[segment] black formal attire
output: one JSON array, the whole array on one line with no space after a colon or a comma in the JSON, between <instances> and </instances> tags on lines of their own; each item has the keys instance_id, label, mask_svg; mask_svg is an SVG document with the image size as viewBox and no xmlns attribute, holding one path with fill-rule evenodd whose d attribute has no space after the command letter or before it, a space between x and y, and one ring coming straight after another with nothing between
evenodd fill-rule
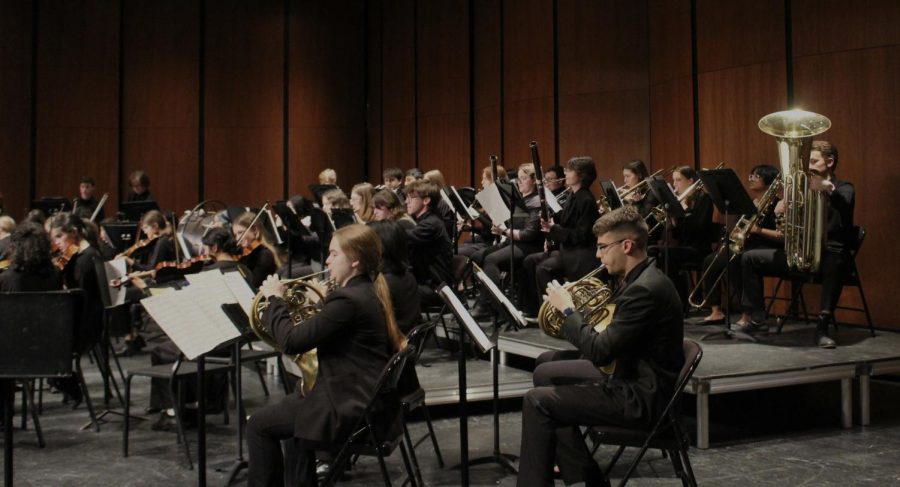
<instances>
[{"instance_id":1,"label":"black formal attire","mask_svg":"<svg viewBox=\"0 0 900 487\"><path fill-rule=\"evenodd\" d=\"M843 285L849 271L850 257L849 251L857 237L853 230L853 214L855 203L855 190L852 184L835 178L831 180L835 188L827 199L828 205L826 216L826 242L821 255L819 273L822 279L822 290L820 298L820 311L832 315L838 302ZM763 276L784 276L790 273L783 247L775 249L757 249L746 252L741 256L743 290L742 297L742 306L750 315L752 322L761 323L766 319L763 285Z\"/></svg>"},{"instance_id":2,"label":"black formal attire","mask_svg":"<svg viewBox=\"0 0 900 487\"><path fill-rule=\"evenodd\" d=\"M95 263L103 260L95 248L87 246L72 257L62 271L64 284L67 289L82 289L84 297L80 318L77 322L75 337L75 350L80 353L87 351L99 340L102 330L102 321L103 307L98 278L95 267Z\"/></svg>"},{"instance_id":3,"label":"black formal attire","mask_svg":"<svg viewBox=\"0 0 900 487\"><path fill-rule=\"evenodd\" d=\"M255 291L269 275L277 273L277 266L274 254L268 248L261 244L256 247L250 254L240 259L240 263L244 264L251 272L251 286Z\"/></svg>"},{"instance_id":4,"label":"black formal attire","mask_svg":"<svg viewBox=\"0 0 900 487\"><path fill-rule=\"evenodd\" d=\"M637 208L640 214L651 227L655 224L655 220L649 218L653 209L661 204L652 191L645 190L636 192L641 196L639 200L635 200L624 202L625 204L633 206ZM648 242L654 243L660 240L663 236L664 229L662 225L652 232L651 232L648 238Z\"/></svg>"},{"instance_id":5,"label":"black formal attire","mask_svg":"<svg viewBox=\"0 0 900 487\"><path fill-rule=\"evenodd\" d=\"M93 196L89 199L75 198L74 203L75 208L72 213L82 219L90 219L98 205L98 201ZM104 210L101 209L97 217L97 221L102 221L104 218Z\"/></svg>"},{"instance_id":6,"label":"black formal attire","mask_svg":"<svg viewBox=\"0 0 900 487\"><path fill-rule=\"evenodd\" d=\"M435 207L435 211L440 217L444 224L447 233L452 239L455 235L456 223L456 215L452 206L442 199L440 199Z\"/></svg>"},{"instance_id":7,"label":"black formal attire","mask_svg":"<svg viewBox=\"0 0 900 487\"><path fill-rule=\"evenodd\" d=\"M452 242L441 218L427 208L416 220L416 226L407 231L408 244L412 270L419 287L420 297L422 304L440 303L440 298L433 290L442 283L453 286L454 282L451 270L452 256Z\"/></svg>"},{"instance_id":8,"label":"black formal attire","mask_svg":"<svg viewBox=\"0 0 900 487\"><path fill-rule=\"evenodd\" d=\"M521 269L523 261L529 255L541 252L543 248L544 236L540 228L540 200L538 194L534 192L524 198L525 208L516 207L513 217L512 229L515 233L515 243L511 245L508 238L502 243L488 247L472 256L472 260L482 268L485 274L499 287L501 283L501 271L509 271L511 259L517 271ZM478 303L483 307L492 304L486 290L479 295Z\"/></svg>"},{"instance_id":9,"label":"black formal attire","mask_svg":"<svg viewBox=\"0 0 900 487\"><path fill-rule=\"evenodd\" d=\"M650 427L664 409L674 390L683 361L683 323L679 298L673 285L663 272L646 260L630 271L612 298L616 308L610 325L599 334L576 312L567 317L562 326L565 338L577 346L579 354L560 354L564 358L580 354L581 360L553 361L541 364L535 371L535 388L526 393L523 403L521 458L517 486L553 486L553 465L558 463L566 484L587 480L587 485L601 485L602 473L590 454L582 438L579 425L620 425L624 427ZM615 372L610 376L603 375L595 368L616 361Z\"/></svg>"},{"instance_id":10,"label":"black formal attire","mask_svg":"<svg viewBox=\"0 0 900 487\"><path fill-rule=\"evenodd\" d=\"M170 236L166 235L161 235L152 242L136 250L132 255L133 262L132 267L132 271L146 271L155 270L158 263L174 261L176 256L174 239ZM143 290L134 286L130 286L126 288L126 301L133 303L137 303L146 296ZM133 325L137 328L142 328L143 321L141 312L142 308L139 304L133 304L130 308L130 312Z\"/></svg>"},{"instance_id":11,"label":"black formal attire","mask_svg":"<svg viewBox=\"0 0 900 487\"><path fill-rule=\"evenodd\" d=\"M570 196L549 233L550 240L559 246L559 250L554 250L550 254L542 253L533 254L525 258L523 268L523 280L520 289L520 301L526 314L535 315L541 302L541 297L550 281L564 277L571 282L582 277L599 265L596 258L596 239L592 232L593 225L599 217L595 197L588 187L583 187Z\"/></svg>"},{"instance_id":12,"label":"black formal attire","mask_svg":"<svg viewBox=\"0 0 900 487\"><path fill-rule=\"evenodd\" d=\"M395 319L400 330L406 335L416 326L421 323L421 309L417 283L411 272L400 269L386 269L383 274L387 282L389 288ZM399 391L404 394L417 390L420 386L415 368L407 367L401 374L398 386Z\"/></svg>"},{"instance_id":13,"label":"black formal attire","mask_svg":"<svg viewBox=\"0 0 900 487\"><path fill-rule=\"evenodd\" d=\"M18 269L14 265L0 274L0 292L37 292L58 290L62 289L62 277L58 270L51 265L44 269L34 272L28 272Z\"/></svg>"},{"instance_id":14,"label":"black formal attire","mask_svg":"<svg viewBox=\"0 0 900 487\"><path fill-rule=\"evenodd\" d=\"M268 486L283 485L283 461L280 441L293 438L300 440L301 448L334 449L325 445L339 445L349 434L373 393L378 378L393 352L388 337L385 319L372 282L367 276L355 276L344 287L330 293L326 298L322 309L317 315L294 327L287 304L280 298L272 298L263 318L282 350L289 354L299 354L317 348L319 366L314 388L303 398L296 391L279 404L263 408L252 414L247 425L248 450L250 454L249 486ZM314 474L314 465L305 465L300 479ZM305 458L300 458L299 464L306 464Z\"/></svg>"},{"instance_id":15,"label":"black formal attire","mask_svg":"<svg viewBox=\"0 0 900 487\"><path fill-rule=\"evenodd\" d=\"M688 276L684 269L687 264L699 264L711 251L714 238L714 227L712 219L714 206L711 197L702 190L691 195L689 207L685 211L685 216L678 219L671 232L678 244L670 246L667 251L664 246L655 246L650 250L649 255L658 257L658 265L664 269L668 266L668 274L675 284L683 303L684 308L688 309ZM670 265L665 266L667 257ZM655 218L650 225L655 225ZM660 225L664 232L664 225Z\"/></svg>"},{"instance_id":16,"label":"black formal attire","mask_svg":"<svg viewBox=\"0 0 900 487\"><path fill-rule=\"evenodd\" d=\"M10 247L10 243L11 241L9 236L0 239L0 260L5 260L10 258L11 256L9 251Z\"/></svg>"},{"instance_id":17,"label":"black formal attire","mask_svg":"<svg viewBox=\"0 0 900 487\"><path fill-rule=\"evenodd\" d=\"M721 302L721 291L724 284L724 275L719 282L719 286L712 287L718 277L724 271L726 263L725 251L723 251L709 254L705 257L702 266L706 274L702 283L704 291L707 295L707 304L711 306L719 306ZM743 252L759 249L775 249L780 247L779 243L756 234L751 234L746 237ZM742 282L741 275L741 256L730 254L731 260L729 264L729 282L739 290ZM773 200L767 209L764 209L764 217L758 220L758 227L765 229L774 230L776 226L776 220L774 212L774 208L779 200ZM742 293L738 291L738 297Z\"/></svg>"},{"instance_id":18,"label":"black formal attire","mask_svg":"<svg viewBox=\"0 0 900 487\"><path fill-rule=\"evenodd\" d=\"M154 202L155 200L151 194L149 190L141 193L130 192L126 198L126 202Z\"/></svg>"}]
</instances>

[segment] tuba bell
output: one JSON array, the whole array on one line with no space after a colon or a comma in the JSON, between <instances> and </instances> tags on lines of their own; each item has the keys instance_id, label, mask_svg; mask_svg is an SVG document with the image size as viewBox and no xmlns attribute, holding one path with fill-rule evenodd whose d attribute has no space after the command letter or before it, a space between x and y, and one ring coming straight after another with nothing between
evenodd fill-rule
<instances>
[{"instance_id":1,"label":"tuba bell","mask_svg":"<svg viewBox=\"0 0 900 487\"><path fill-rule=\"evenodd\" d=\"M827 117L811 112L796 109L769 114L759 119L758 126L763 132L776 137L781 168L781 176L784 189L784 219L783 227L785 251L788 266L794 270L812 273L818 271L825 235L825 217L827 201L822 191L809 188L809 176L808 161L813 137L830 129L831 123Z\"/></svg>"},{"instance_id":2,"label":"tuba bell","mask_svg":"<svg viewBox=\"0 0 900 487\"><path fill-rule=\"evenodd\" d=\"M283 297L289 308L289 313L294 327L316 315L327 294L334 286L334 281L330 280L323 283L317 282L315 278L328 272L328 269L294 279L280 281L287 288ZM259 338L276 350L281 351L271 332L263 322L262 317L268 306L268 302L264 298L262 293L258 293L254 298L251 306L250 327ZM288 357L301 369L302 391L304 395L308 394L314 386L318 370L318 362L316 348L301 354Z\"/></svg>"},{"instance_id":3,"label":"tuba bell","mask_svg":"<svg viewBox=\"0 0 900 487\"><path fill-rule=\"evenodd\" d=\"M601 265L580 279L571 283L564 284L563 288L567 290L572 297L576 311L582 313L584 322L591 324L595 331L600 332L610 324L615 305L609 302L612 296L612 290L595 276L606 267ZM563 338L561 327L565 319L563 313L553 307L549 302L545 301L541 306L537 317L538 325L545 334L557 338ZM615 367L615 361L600 368L601 371L609 375L613 374Z\"/></svg>"}]
</instances>

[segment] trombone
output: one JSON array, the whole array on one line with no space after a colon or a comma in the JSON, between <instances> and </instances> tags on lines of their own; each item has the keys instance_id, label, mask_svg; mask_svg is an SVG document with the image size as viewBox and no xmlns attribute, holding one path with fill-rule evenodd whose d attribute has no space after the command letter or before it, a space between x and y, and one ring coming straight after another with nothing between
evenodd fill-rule
<instances>
[{"instance_id":1,"label":"trombone","mask_svg":"<svg viewBox=\"0 0 900 487\"><path fill-rule=\"evenodd\" d=\"M674 172L675 166L670 167L672 168L658 170L646 178L629 188L618 188L619 198L624 200L628 196L640 189L641 190L648 185L650 180L654 177L660 175L665 177Z\"/></svg>"}]
</instances>

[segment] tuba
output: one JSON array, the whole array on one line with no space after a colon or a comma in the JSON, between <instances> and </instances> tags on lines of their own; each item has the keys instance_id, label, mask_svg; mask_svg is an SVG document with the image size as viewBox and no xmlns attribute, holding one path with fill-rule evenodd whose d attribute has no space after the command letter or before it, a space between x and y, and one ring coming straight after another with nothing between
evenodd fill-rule
<instances>
[{"instance_id":1,"label":"tuba","mask_svg":"<svg viewBox=\"0 0 900 487\"><path fill-rule=\"evenodd\" d=\"M583 314L584 322L592 325L595 331L600 332L610 324L615 305L609 302L612 296L612 290L595 276L606 267L601 265L580 279L571 283L566 283L563 287L571 294L576 310ZM561 331L561 327L566 317L546 300L540 307L537 319L539 326L544 333L555 338L564 338ZM615 362L599 368L603 372L611 376L615 369Z\"/></svg>"},{"instance_id":2,"label":"tuba","mask_svg":"<svg viewBox=\"0 0 900 487\"><path fill-rule=\"evenodd\" d=\"M288 306L291 319L295 326L317 314L327 294L334 286L334 280L324 282L324 291L322 284L313 279L328 272L328 269L309 275L293 279L280 281L286 286L284 299ZM263 297L262 293L258 293L254 298L251 307L250 327L261 340L279 351L279 346L268 328L262 321L262 317L268 306L268 302ZM302 391L304 395L308 394L314 386L318 370L318 362L316 348L301 354L288 357L301 369Z\"/></svg>"},{"instance_id":3,"label":"tuba","mask_svg":"<svg viewBox=\"0 0 900 487\"><path fill-rule=\"evenodd\" d=\"M785 251L788 266L793 270L812 273L818 271L825 235L825 218L827 203L824 193L810 188L808 162L813 137L830 129L831 123L827 117L811 112L796 109L769 114L759 120L758 125L763 132L776 137L781 170L785 208L783 228Z\"/></svg>"}]
</instances>

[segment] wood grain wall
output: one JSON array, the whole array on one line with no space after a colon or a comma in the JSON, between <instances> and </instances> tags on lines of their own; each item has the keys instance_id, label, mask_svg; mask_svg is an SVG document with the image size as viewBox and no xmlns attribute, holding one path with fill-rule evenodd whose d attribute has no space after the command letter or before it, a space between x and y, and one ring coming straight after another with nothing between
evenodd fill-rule
<instances>
[{"instance_id":1,"label":"wood grain wall","mask_svg":"<svg viewBox=\"0 0 900 487\"><path fill-rule=\"evenodd\" d=\"M324 166L335 167L344 188L364 179L379 183L384 167L441 169L451 185L474 185L490 154L498 154L508 168L529 160L528 141L538 140L545 166L583 153L595 157L601 178L619 179L622 162L641 157L654 169L684 164L707 168L722 160L743 177L754 164L777 162L774 141L755 127L759 117L794 104L828 115L835 124L826 137L841 149L839 175L854 182L858 190L856 220L870 231L859 261L878 326L896 326L888 293L900 283L900 265L889 259L892 223L897 221L898 141L900 62L900 4L890 0L644 0L628 2L609 0L369 0L162 1L137 3L120 0L30 1L0 0L0 187L8 211L19 218L32 196L75 194L78 177L90 173L116 199L125 193L124 180L133 169L147 170L161 205L179 212L206 197L254 205L305 190Z\"/></svg>"}]
</instances>

